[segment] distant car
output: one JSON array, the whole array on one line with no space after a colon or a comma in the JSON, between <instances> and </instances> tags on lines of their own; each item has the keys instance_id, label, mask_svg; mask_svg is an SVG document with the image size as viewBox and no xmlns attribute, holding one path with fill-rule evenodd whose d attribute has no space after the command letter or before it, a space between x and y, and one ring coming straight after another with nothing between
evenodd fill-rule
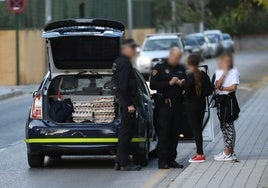
<instances>
[{"instance_id":1,"label":"distant car","mask_svg":"<svg viewBox=\"0 0 268 188\"><path fill-rule=\"evenodd\" d=\"M204 60L203 51L199 44L197 39L194 37L187 37L185 38L184 39L184 49L190 53L191 54L195 54L199 56L202 62Z\"/></svg>"},{"instance_id":2,"label":"distant car","mask_svg":"<svg viewBox=\"0 0 268 188\"><path fill-rule=\"evenodd\" d=\"M57 158L63 155L89 155L110 154L112 155L116 153L120 123L120 113L116 89L112 81L113 75L112 67L114 60L118 57L120 50L120 41L124 34L124 26L120 22L98 19L71 19L50 23L44 29L42 37L46 39L49 71L43 80L38 90L34 92L32 104L26 126L26 139L28 163L30 167L42 167L44 163L44 157L48 156L52 158ZM138 89L136 110L135 115L137 119L137 125L133 133L133 137L131 145L131 151L134 161L139 164L146 165L148 160L148 153L156 149L156 136L153 124L153 109L154 107L146 81L136 69L135 73ZM67 120L57 118L62 118L66 112L72 105L75 107L70 119L70 113ZM71 103L62 103L66 100L71 101ZM61 112L55 116L56 112Z\"/></svg>"},{"instance_id":3,"label":"distant car","mask_svg":"<svg viewBox=\"0 0 268 188\"><path fill-rule=\"evenodd\" d=\"M206 37L208 38L210 44L211 50L211 57L213 57L217 56L220 52L221 48L221 44L220 44L215 36L210 35Z\"/></svg>"},{"instance_id":4,"label":"distant car","mask_svg":"<svg viewBox=\"0 0 268 188\"><path fill-rule=\"evenodd\" d=\"M224 51L223 42L223 35L221 31L219 30L208 30L204 31L205 36L210 37L215 37L219 46L218 52L217 56L218 55Z\"/></svg>"},{"instance_id":5,"label":"distant car","mask_svg":"<svg viewBox=\"0 0 268 188\"><path fill-rule=\"evenodd\" d=\"M184 51L182 35L179 33L173 33L169 34L157 34L147 35L140 50L140 54L137 58L135 66L144 76L144 77L148 79L151 72L152 67L154 67L157 63L161 62L167 58L172 47L177 47L181 49L184 54ZM185 54L182 59L183 62L186 59Z\"/></svg>"},{"instance_id":6,"label":"distant car","mask_svg":"<svg viewBox=\"0 0 268 188\"><path fill-rule=\"evenodd\" d=\"M228 33L223 33L223 46L225 51L232 52L234 51L234 42L231 37Z\"/></svg>"},{"instance_id":7,"label":"distant car","mask_svg":"<svg viewBox=\"0 0 268 188\"><path fill-rule=\"evenodd\" d=\"M202 59L209 58L211 55L211 50L208 39L203 35L205 34L199 33L193 33L188 35L187 34L186 38L190 38L188 37L194 38L192 37L196 38L202 50Z\"/></svg>"}]
</instances>

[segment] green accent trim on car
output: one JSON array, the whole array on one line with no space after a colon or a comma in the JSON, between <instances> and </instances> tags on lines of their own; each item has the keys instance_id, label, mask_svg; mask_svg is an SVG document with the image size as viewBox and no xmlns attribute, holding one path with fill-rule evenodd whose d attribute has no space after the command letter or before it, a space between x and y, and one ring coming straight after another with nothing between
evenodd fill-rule
<instances>
[{"instance_id":1,"label":"green accent trim on car","mask_svg":"<svg viewBox=\"0 0 268 188\"><path fill-rule=\"evenodd\" d=\"M27 143L63 143L116 143L118 142L118 138L31 138L23 140ZM146 138L132 138L131 142L146 142Z\"/></svg>"}]
</instances>

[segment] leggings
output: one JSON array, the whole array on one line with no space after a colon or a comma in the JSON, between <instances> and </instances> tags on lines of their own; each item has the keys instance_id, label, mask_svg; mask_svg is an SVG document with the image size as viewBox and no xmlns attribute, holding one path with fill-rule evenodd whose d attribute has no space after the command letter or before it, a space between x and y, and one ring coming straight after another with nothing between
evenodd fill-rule
<instances>
[{"instance_id":1,"label":"leggings","mask_svg":"<svg viewBox=\"0 0 268 188\"><path fill-rule=\"evenodd\" d=\"M193 135L194 135L197 149L197 154L202 155L203 155L203 143L202 130L203 122L205 111L206 103L205 98L202 98L191 101L187 100L185 101L186 115L187 119L192 131Z\"/></svg>"},{"instance_id":2,"label":"leggings","mask_svg":"<svg viewBox=\"0 0 268 188\"><path fill-rule=\"evenodd\" d=\"M234 123L221 123L221 129L223 134L225 146L226 148L234 150L235 145L236 133L234 125Z\"/></svg>"}]
</instances>

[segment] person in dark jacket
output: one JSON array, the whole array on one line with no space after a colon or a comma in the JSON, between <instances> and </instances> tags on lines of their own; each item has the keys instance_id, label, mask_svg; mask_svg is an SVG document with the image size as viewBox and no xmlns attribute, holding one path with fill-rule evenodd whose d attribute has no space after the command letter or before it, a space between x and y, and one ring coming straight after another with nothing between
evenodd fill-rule
<instances>
[{"instance_id":1,"label":"person in dark jacket","mask_svg":"<svg viewBox=\"0 0 268 188\"><path fill-rule=\"evenodd\" d=\"M186 116L192 131L195 138L196 145L197 149L196 155L195 155L188 160L192 163L204 162L205 158L203 150L203 145L202 128L203 122L206 106L206 96L211 95L213 90L212 85L210 79L207 74L203 71L199 71L199 57L196 55L190 55L187 60L187 65L190 72L186 77L184 86L185 90L185 100L184 102L185 106L185 110Z\"/></svg>"},{"instance_id":2,"label":"person in dark jacket","mask_svg":"<svg viewBox=\"0 0 268 188\"><path fill-rule=\"evenodd\" d=\"M121 49L121 55L116 59L113 67L115 80L114 79L116 86L117 84L119 101L121 116L121 124L118 137L117 157L115 167L116 170L127 170L125 171L134 170L140 170L142 166L138 165L134 165L130 164L129 158L130 150L129 152L132 136L136 125L135 110L135 105L136 107L135 101L137 93L137 85L134 70L131 63L131 59L136 56L136 42L132 39L127 39L122 42Z\"/></svg>"},{"instance_id":3,"label":"person in dark jacket","mask_svg":"<svg viewBox=\"0 0 268 188\"><path fill-rule=\"evenodd\" d=\"M181 65L179 63L182 55L181 50L177 47L173 47L170 52L168 59L162 63L157 64L152 70L150 82L150 88L153 90L157 90L157 93L160 98L157 106L160 109L157 109L158 113L157 125L158 129L158 155L159 159L158 164L159 169L178 168L183 168L183 166L179 164L175 161L177 154L178 135L179 123L182 111L182 102L183 98L182 94L183 90L183 86L185 75L185 68Z\"/></svg>"}]
</instances>

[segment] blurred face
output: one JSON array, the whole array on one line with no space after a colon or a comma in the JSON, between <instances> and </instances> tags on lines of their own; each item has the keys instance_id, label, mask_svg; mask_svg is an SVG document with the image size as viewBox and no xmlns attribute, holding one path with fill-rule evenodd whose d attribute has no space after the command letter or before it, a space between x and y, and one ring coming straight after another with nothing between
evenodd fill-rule
<instances>
[{"instance_id":1,"label":"blurred face","mask_svg":"<svg viewBox=\"0 0 268 188\"><path fill-rule=\"evenodd\" d=\"M175 47L172 49L171 48L170 54L168 58L168 62L171 66L175 66L180 63L180 60L182 56L181 50L179 48Z\"/></svg>"},{"instance_id":2,"label":"blurred face","mask_svg":"<svg viewBox=\"0 0 268 188\"><path fill-rule=\"evenodd\" d=\"M222 58L221 59L221 66L223 70L227 71L231 69L232 67L232 61L231 57L226 56Z\"/></svg>"},{"instance_id":3,"label":"blurred face","mask_svg":"<svg viewBox=\"0 0 268 188\"><path fill-rule=\"evenodd\" d=\"M219 58L218 61L218 69L223 70L223 58Z\"/></svg>"},{"instance_id":4,"label":"blurred face","mask_svg":"<svg viewBox=\"0 0 268 188\"><path fill-rule=\"evenodd\" d=\"M136 49L130 46L122 46L121 51L122 54L130 58L134 58L135 57L137 53Z\"/></svg>"}]
</instances>

